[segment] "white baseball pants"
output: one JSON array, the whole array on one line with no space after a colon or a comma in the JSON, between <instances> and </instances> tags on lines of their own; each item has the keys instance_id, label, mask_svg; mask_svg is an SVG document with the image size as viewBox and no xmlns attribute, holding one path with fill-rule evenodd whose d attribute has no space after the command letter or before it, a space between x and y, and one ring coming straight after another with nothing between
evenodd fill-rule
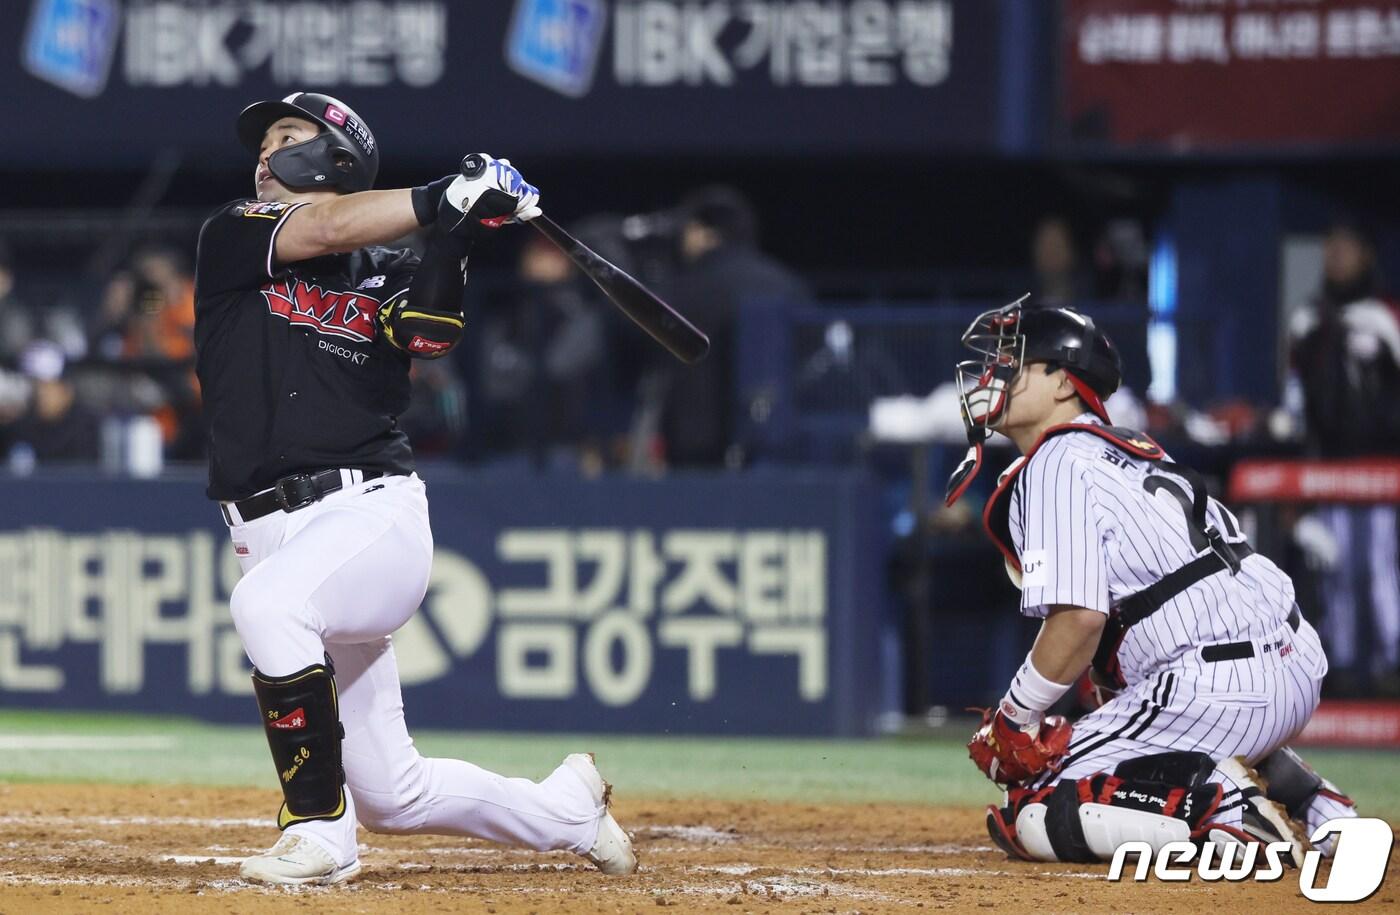
<instances>
[{"instance_id":1,"label":"white baseball pants","mask_svg":"<svg viewBox=\"0 0 1400 915\"><path fill-rule=\"evenodd\" d=\"M1212 662L1203 661L1199 649L1161 668L1154 676L1131 686L1075 723L1068 754L1059 773L1037 780L1035 787L1112 771L1123 761L1169 751L1199 751L1219 760L1241 755L1253 764L1299 734L1316 707L1327 664L1316 630L1304 619L1297 631L1284 624L1267 638L1253 640L1254 657ZM1211 778L1224 783L1226 792L1218 819L1229 826L1239 823L1238 786L1218 772Z\"/></svg>"},{"instance_id":2,"label":"white baseball pants","mask_svg":"<svg viewBox=\"0 0 1400 915\"><path fill-rule=\"evenodd\" d=\"M295 823L287 831L315 840L343 866L357 858L356 820L375 832L472 836L539 850L590 851L603 812L580 777L562 765L541 782L500 776L461 760L422 758L405 725L399 679L390 634L412 617L427 590L433 548L424 483L416 476L390 476L363 482L355 471L341 471L349 486L296 513L277 512L229 528L244 574L229 601L235 625L253 666L268 676L284 676L332 657L344 730L343 759L347 782L347 814L338 820Z\"/></svg>"}]
</instances>

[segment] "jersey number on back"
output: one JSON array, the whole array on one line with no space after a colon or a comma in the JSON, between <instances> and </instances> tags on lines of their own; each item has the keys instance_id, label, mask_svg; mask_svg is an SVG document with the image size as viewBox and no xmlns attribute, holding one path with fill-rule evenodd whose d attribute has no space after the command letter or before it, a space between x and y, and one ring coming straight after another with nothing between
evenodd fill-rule
<instances>
[{"instance_id":1,"label":"jersey number on back","mask_svg":"<svg viewBox=\"0 0 1400 915\"><path fill-rule=\"evenodd\" d=\"M1158 491L1166 490L1182 508L1184 522L1194 551L1200 553L1210 548L1210 543L1204 531L1199 529L1193 522L1193 508L1191 496L1181 484L1163 476L1152 474L1145 478L1142 485L1147 494L1155 497ZM1229 512L1222 508L1220 514L1229 539L1234 540L1240 537Z\"/></svg>"}]
</instances>

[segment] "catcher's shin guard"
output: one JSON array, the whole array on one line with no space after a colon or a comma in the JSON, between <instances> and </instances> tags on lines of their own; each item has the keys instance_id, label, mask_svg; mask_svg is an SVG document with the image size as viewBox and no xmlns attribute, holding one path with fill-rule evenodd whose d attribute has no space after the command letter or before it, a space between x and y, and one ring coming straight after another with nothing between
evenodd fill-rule
<instances>
[{"instance_id":1,"label":"catcher's shin guard","mask_svg":"<svg viewBox=\"0 0 1400 915\"><path fill-rule=\"evenodd\" d=\"M1336 818L1352 817L1357 815L1355 802L1330 781L1322 777L1293 751L1285 745L1257 763L1256 770L1264 782L1267 798L1283 806L1289 817L1310 834L1323 823ZM1335 854L1337 835L1331 835L1321 840L1316 846L1325 858Z\"/></svg>"},{"instance_id":2,"label":"catcher's shin guard","mask_svg":"<svg viewBox=\"0 0 1400 915\"><path fill-rule=\"evenodd\" d=\"M1305 830L1290 815L1284 804L1277 801L1267 789L1266 780L1242 757L1235 757L1221 761L1217 769L1238 789L1241 820L1239 827L1222 829L1221 824L1207 823L1206 838L1220 842L1232 837L1244 842L1274 843L1287 841L1290 847L1285 863L1296 867L1301 866L1304 854L1310 847Z\"/></svg>"},{"instance_id":3,"label":"catcher's shin guard","mask_svg":"<svg viewBox=\"0 0 1400 915\"><path fill-rule=\"evenodd\" d=\"M1319 797L1328 799L1343 807L1355 807L1355 803L1331 782L1321 776L1290 748L1285 746L1276 750L1257 764L1255 768L1266 784L1266 797L1284 806L1291 818L1305 823L1310 808Z\"/></svg>"},{"instance_id":4,"label":"catcher's shin guard","mask_svg":"<svg viewBox=\"0 0 1400 915\"><path fill-rule=\"evenodd\" d=\"M316 664L284 677L269 677L255 670L252 678L268 741L284 796L278 819L279 828L310 820L338 820L346 811L342 757L343 728L339 720L337 694L331 666L328 658L325 664Z\"/></svg>"},{"instance_id":5,"label":"catcher's shin guard","mask_svg":"<svg viewBox=\"0 0 1400 915\"><path fill-rule=\"evenodd\" d=\"M1213 815L1220 803L1223 789L1218 783L1187 787L1100 773L1089 777L1058 782L1050 792L1042 790L1022 804L1014 816L1014 834L1024 856L1034 861L1089 862L1110 860L1118 846L1129 841L1147 841L1155 850L1172 841L1191 841L1196 830Z\"/></svg>"}]
</instances>

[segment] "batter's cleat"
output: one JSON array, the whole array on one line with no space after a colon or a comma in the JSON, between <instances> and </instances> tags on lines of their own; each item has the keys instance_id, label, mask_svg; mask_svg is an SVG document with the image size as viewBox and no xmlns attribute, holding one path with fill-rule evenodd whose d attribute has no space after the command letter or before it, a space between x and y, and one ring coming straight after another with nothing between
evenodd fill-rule
<instances>
[{"instance_id":1,"label":"batter's cleat","mask_svg":"<svg viewBox=\"0 0 1400 915\"><path fill-rule=\"evenodd\" d=\"M359 874L361 866L357 860L343 866L337 866L329 854L316 843L294 834L284 834L278 842L265 853L245 859L240 868L240 875L243 880L276 885L315 885L326 886L347 882Z\"/></svg>"},{"instance_id":2,"label":"batter's cleat","mask_svg":"<svg viewBox=\"0 0 1400 915\"><path fill-rule=\"evenodd\" d=\"M1232 828L1213 825L1210 831L1220 830L1237 839L1267 843L1274 842L1288 842L1291 846L1289 863L1296 867L1302 864L1304 853L1311 847L1303 829L1290 817L1283 806L1267 797L1267 782L1241 755L1224 760L1216 768L1238 786L1244 803L1240 826Z\"/></svg>"},{"instance_id":3,"label":"batter's cleat","mask_svg":"<svg viewBox=\"0 0 1400 915\"><path fill-rule=\"evenodd\" d=\"M610 802L611 786L602 779L592 753L570 754L563 763L579 776L592 793L596 803L604 808L599 824L597 838L592 848L584 857L597 867L602 873L609 875L630 875L637 871L638 863L630 838L607 809Z\"/></svg>"}]
</instances>

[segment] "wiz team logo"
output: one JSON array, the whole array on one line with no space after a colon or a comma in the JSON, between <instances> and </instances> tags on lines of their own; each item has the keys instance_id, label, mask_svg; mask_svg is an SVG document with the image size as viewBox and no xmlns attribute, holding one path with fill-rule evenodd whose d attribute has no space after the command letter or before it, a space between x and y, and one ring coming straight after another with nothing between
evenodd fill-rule
<instances>
[{"instance_id":1,"label":"wiz team logo","mask_svg":"<svg viewBox=\"0 0 1400 915\"><path fill-rule=\"evenodd\" d=\"M378 300L358 293L327 291L299 280L288 279L265 285L261 291L272 313L287 318L292 325L308 326L323 334L342 337L361 342L370 342L376 334L374 315L380 304Z\"/></svg>"}]
</instances>

